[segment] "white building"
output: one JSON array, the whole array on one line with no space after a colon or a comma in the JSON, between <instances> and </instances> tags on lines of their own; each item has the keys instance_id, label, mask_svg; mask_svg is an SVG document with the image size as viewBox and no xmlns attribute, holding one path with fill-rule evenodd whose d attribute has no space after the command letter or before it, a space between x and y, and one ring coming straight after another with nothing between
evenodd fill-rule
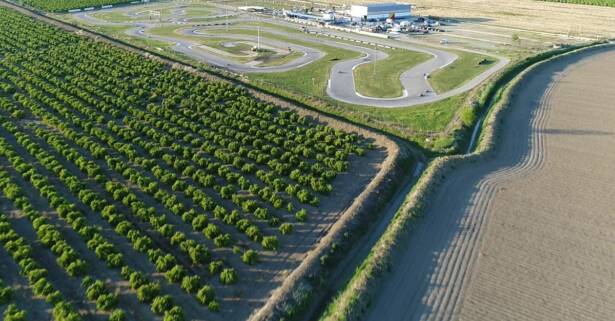
<instances>
[{"instance_id":1,"label":"white building","mask_svg":"<svg viewBox=\"0 0 615 321\"><path fill-rule=\"evenodd\" d=\"M411 9L411 5L406 3L383 3L381 4L375 4L353 5L351 7L350 13L353 20L369 21L380 20L385 20L388 18L393 17L396 19L401 19L410 17Z\"/></svg>"}]
</instances>

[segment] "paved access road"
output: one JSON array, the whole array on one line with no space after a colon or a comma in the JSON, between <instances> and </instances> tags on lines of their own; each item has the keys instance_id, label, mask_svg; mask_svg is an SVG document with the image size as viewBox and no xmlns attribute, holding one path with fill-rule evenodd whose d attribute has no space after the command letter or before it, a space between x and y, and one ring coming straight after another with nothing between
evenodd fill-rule
<instances>
[{"instance_id":1,"label":"paved access road","mask_svg":"<svg viewBox=\"0 0 615 321\"><path fill-rule=\"evenodd\" d=\"M408 233L403 249L372 305L366 320L611 320L615 314L615 210L615 143L615 105L615 47L611 46L558 59L534 70L515 92L510 106L504 117L503 126L494 157L483 161L458 166L446 178L424 215Z\"/></svg>"}]
</instances>

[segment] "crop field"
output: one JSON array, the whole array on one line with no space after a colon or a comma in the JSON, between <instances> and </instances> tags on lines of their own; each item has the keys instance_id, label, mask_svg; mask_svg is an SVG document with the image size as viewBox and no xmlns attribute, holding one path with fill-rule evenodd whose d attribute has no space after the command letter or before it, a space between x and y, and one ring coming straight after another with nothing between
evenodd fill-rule
<instances>
[{"instance_id":1,"label":"crop field","mask_svg":"<svg viewBox=\"0 0 615 321\"><path fill-rule=\"evenodd\" d=\"M555 2L573 4L589 5L600 6L615 7L615 1L613 0L541 0L544 1Z\"/></svg>"},{"instance_id":2,"label":"crop field","mask_svg":"<svg viewBox=\"0 0 615 321\"><path fill-rule=\"evenodd\" d=\"M0 8L0 246L0 303L13 303L5 311L5 320L17 320L23 309L37 320L154 320L159 315L164 321L244 319L262 304L344 210L375 176L387 152L367 138L320 124L296 113L255 99L240 89L225 83L209 81L134 54L67 33L8 9Z\"/></svg>"},{"instance_id":3,"label":"crop field","mask_svg":"<svg viewBox=\"0 0 615 321\"><path fill-rule=\"evenodd\" d=\"M411 18L366 23L349 19L349 0L143 0L0 0L0 321L285 321L546 320L610 320L615 314L613 207L613 135L615 87L615 5L609 0L419 0L411 5ZM278 10L284 8L318 17Z\"/></svg>"},{"instance_id":4,"label":"crop field","mask_svg":"<svg viewBox=\"0 0 615 321\"><path fill-rule=\"evenodd\" d=\"M65 11L73 9L84 8L96 6L108 5L121 4L130 2L133 0L19 0L25 4L42 10L49 11Z\"/></svg>"},{"instance_id":5,"label":"crop field","mask_svg":"<svg viewBox=\"0 0 615 321\"><path fill-rule=\"evenodd\" d=\"M615 132L611 124L615 117L615 110L609 102L615 98L615 83L610 81L615 70L615 47L611 45L556 59L534 69L516 87L501 123L496 151L484 159L456 163L434 196L413 231L404 236L404 243L390 275L386 278L363 320L610 320L615 312L615 292L610 275L615 273L613 209L612 165L615 154L612 139Z\"/></svg>"}]
</instances>

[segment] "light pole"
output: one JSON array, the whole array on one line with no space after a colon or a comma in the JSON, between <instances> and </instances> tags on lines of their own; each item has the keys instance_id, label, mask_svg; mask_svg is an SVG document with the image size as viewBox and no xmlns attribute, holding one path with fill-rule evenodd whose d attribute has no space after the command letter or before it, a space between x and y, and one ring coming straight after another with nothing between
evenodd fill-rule
<instances>
[{"instance_id":1,"label":"light pole","mask_svg":"<svg viewBox=\"0 0 615 321\"><path fill-rule=\"evenodd\" d=\"M261 50L260 49L260 25L258 25L257 30L257 51Z\"/></svg>"}]
</instances>

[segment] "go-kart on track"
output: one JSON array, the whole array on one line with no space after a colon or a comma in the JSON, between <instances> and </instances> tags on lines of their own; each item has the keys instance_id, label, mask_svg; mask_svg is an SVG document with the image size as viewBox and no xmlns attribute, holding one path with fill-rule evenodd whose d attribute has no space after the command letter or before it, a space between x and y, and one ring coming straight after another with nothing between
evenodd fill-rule
<instances>
[{"instance_id":1,"label":"go-kart on track","mask_svg":"<svg viewBox=\"0 0 615 321\"><path fill-rule=\"evenodd\" d=\"M445 93L435 93L426 76L456 61L457 55L446 51L411 43L368 38L368 42L431 54L433 58L410 69L401 74L400 81L403 87L403 94L396 98L365 97L357 92L354 85L354 69L359 65L387 58L387 54L379 50L338 41L287 32L261 26L260 30L267 33L293 38L305 42L328 45L361 53L362 57L343 61L333 64L326 91L331 98L351 104L388 108L413 106L438 101L470 90L502 68L510 61L506 58L493 56L498 60L491 68L460 86ZM152 39L174 44L172 49L197 60L238 73L273 73L291 71L323 58L325 54L318 50L307 47L263 37L259 37L262 44L280 48L289 48L293 51L304 53L301 57L277 66L262 67L252 63L242 63L216 54L204 48L199 42L185 39L152 34L147 30L160 25L159 23L137 22L115 23L96 18L85 12L72 14L75 17L97 25L114 25L135 26L125 32L131 36ZM182 36L200 36L210 38L220 37L210 32L224 27L191 27L187 25L182 30ZM224 34L224 38L255 41L258 37L246 35L234 35ZM238 18L242 14L232 13L233 19L226 22L239 23L253 20L246 18ZM174 10L171 15L173 20L182 21L181 17L186 11ZM260 19L265 22L296 27L295 25L273 19ZM331 35L349 37L350 35L328 30ZM99 10L98 12L105 12L127 10L124 8ZM355 35L351 37L365 41L367 37ZM253 29L240 25L234 29ZM207 18L222 18L224 13Z\"/></svg>"},{"instance_id":2,"label":"go-kart on track","mask_svg":"<svg viewBox=\"0 0 615 321\"><path fill-rule=\"evenodd\" d=\"M609 284L615 274L615 184L615 146L613 142L615 117L615 49L612 45L564 57L538 67L525 78L513 95L512 102L505 114L494 157L456 167L446 178L424 214L405 240L403 249L371 305L368 320L612 320L615 315L615 288Z\"/></svg>"}]
</instances>

